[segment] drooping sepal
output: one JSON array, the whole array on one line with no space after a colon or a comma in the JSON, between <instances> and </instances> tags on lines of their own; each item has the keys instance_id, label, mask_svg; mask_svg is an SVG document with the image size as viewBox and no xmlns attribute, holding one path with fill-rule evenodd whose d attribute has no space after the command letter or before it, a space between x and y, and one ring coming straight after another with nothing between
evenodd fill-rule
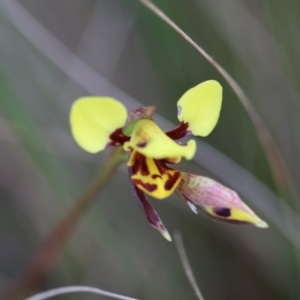
<instances>
[{"instance_id":1,"label":"drooping sepal","mask_svg":"<svg viewBox=\"0 0 300 300\"><path fill-rule=\"evenodd\" d=\"M191 132L195 136L206 136L212 131L216 124L218 120L221 108L222 98L222 88L220 84L216 81L212 80L208 80L190 89L181 97L177 103L178 111L178 117L179 121L188 124L187 130Z\"/></svg>"},{"instance_id":2,"label":"drooping sepal","mask_svg":"<svg viewBox=\"0 0 300 300\"><path fill-rule=\"evenodd\" d=\"M190 202L199 207L201 211L211 218L223 222L241 224L248 224L263 228L268 227L267 223L260 219L239 197L236 192L209 178L187 173L181 172L181 181L177 188L177 192L188 202Z\"/></svg>"},{"instance_id":3,"label":"drooping sepal","mask_svg":"<svg viewBox=\"0 0 300 300\"><path fill-rule=\"evenodd\" d=\"M144 155L155 159L159 159L183 157L188 160L192 159L195 153L196 149L196 144L194 140L190 140L187 144L180 144L174 141L163 132L159 127L159 126L152 121L147 119L142 120L138 121L133 130L132 135L130 141L124 144L124 149L127 150L131 149L135 150Z\"/></svg>"},{"instance_id":4,"label":"drooping sepal","mask_svg":"<svg viewBox=\"0 0 300 300\"><path fill-rule=\"evenodd\" d=\"M161 220L157 213L152 206L148 201L146 198L144 193L136 187L132 181L130 180L131 187L135 198L137 201L139 205L144 212L150 224L162 234L164 238L168 241L172 241L171 237ZM131 171L129 171L129 174L131 174Z\"/></svg>"},{"instance_id":5,"label":"drooping sepal","mask_svg":"<svg viewBox=\"0 0 300 300\"><path fill-rule=\"evenodd\" d=\"M124 138L121 128L125 125L127 117L127 111L124 105L120 102L112 98L106 97L83 97L75 101L72 106L70 114L70 122L72 134L77 143L85 150L91 153L99 152L109 145L118 145L118 139L123 142ZM114 140L111 136L118 138ZM123 140L119 138L123 136Z\"/></svg>"},{"instance_id":6,"label":"drooping sepal","mask_svg":"<svg viewBox=\"0 0 300 300\"><path fill-rule=\"evenodd\" d=\"M139 189L155 198L159 199L163 199L170 196L174 191L180 182L181 178L180 171L169 168L164 162L147 157L141 154L136 151L132 151L130 158L127 164L132 170L131 178L133 182Z\"/></svg>"}]
</instances>

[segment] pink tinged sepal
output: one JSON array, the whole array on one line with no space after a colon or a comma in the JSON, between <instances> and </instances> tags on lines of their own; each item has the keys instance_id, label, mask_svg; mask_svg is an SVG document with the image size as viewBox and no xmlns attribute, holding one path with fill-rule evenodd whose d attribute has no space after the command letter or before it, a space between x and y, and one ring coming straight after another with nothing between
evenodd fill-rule
<instances>
[{"instance_id":1,"label":"pink tinged sepal","mask_svg":"<svg viewBox=\"0 0 300 300\"><path fill-rule=\"evenodd\" d=\"M146 215L147 218L150 224L161 233L166 240L171 242L173 240L172 239L166 228L155 210L152 206L148 201L143 191L142 191L136 187L131 179L131 168L129 168L129 178L131 187L135 198L142 209Z\"/></svg>"},{"instance_id":2,"label":"pink tinged sepal","mask_svg":"<svg viewBox=\"0 0 300 300\"><path fill-rule=\"evenodd\" d=\"M236 192L207 177L203 177L192 174L181 172L182 179L177 188L177 191L189 205L195 213L194 207L192 204L196 205L204 214L215 220L223 222L239 224L247 224L262 228L267 228L268 224L259 218L239 197Z\"/></svg>"}]
</instances>

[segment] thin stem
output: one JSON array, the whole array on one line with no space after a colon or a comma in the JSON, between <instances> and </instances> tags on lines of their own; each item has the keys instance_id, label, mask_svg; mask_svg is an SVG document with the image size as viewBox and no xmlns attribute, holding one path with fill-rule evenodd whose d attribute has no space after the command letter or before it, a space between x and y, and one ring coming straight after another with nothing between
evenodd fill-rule
<instances>
[{"instance_id":1,"label":"thin stem","mask_svg":"<svg viewBox=\"0 0 300 300\"><path fill-rule=\"evenodd\" d=\"M246 110L256 130L261 143L264 149L274 177L274 179L281 193L289 199L290 197L289 193L294 192L292 186L291 177L279 150L278 149L270 133L265 125L263 120L250 101L242 89L226 70L217 62L201 47L192 39L153 3L149 0L137 0L140 2L165 22L179 34L199 52L223 77L231 87Z\"/></svg>"},{"instance_id":2,"label":"thin stem","mask_svg":"<svg viewBox=\"0 0 300 300\"><path fill-rule=\"evenodd\" d=\"M68 287L63 287L52 289L48 291L40 293L25 299L26 300L43 300L51 298L56 296L65 294L70 293L76 293L80 292L91 293L100 295L116 299L127 300L138 300L138 299L125 296L113 293L107 291L92 287L84 286L66 286Z\"/></svg>"},{"instance_id":3,"label":"thin stem","mask_svg":"<svg viewBox=\"0 0 300 300\"><path fill-rule=\"evenodd\" d=\"M204 298L199 288L195 278L194 276L190 265L188 259L183 243L181 235L179 232L175 232L174 235L174 239L179 255L181 262L187 277L196 295L199 300L204 300Z\"/></svg>"},{"instance_id":4,"label":"thin stem","mask_svg":"<svg viewBox=\"0 0 300 300\"><path fill-rule=\"evenodd\" d=\"M97 195L101 192L114 173L118 165L124 160L123 149L120 147L116 147L112 151L104 166L102 171L99 176L90 186L85 193L81 196L73 207L65 215L55 228L51 232L47 239L42 244L39 251L34 257L18 280L9 290L5 297L5 299L13 300L22 299L35 289L45 277L53 265L62 248L75 228L78 222L88 207L93 201Z\"/></svg>"}]
</instances>

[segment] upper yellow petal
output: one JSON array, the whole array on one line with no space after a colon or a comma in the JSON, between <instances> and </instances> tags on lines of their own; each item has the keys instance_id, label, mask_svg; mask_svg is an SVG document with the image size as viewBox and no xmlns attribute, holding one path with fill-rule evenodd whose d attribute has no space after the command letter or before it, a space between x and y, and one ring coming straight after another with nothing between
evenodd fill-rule
<instances>
[{"instance_id":1,"label":"upper yellow petal","mask_svg":"<svg viewBox=\"0 0 300 300\"><path fill-rule=\"evenodd\" d=\"M193 135L198 136L206 136L212 131L216 124L218 120L221 108L222 98L222 88L220 84L216 81L212 80L208 80L188 90L180 99L177 104L178 108L178 118L180 122L184 122L189 124L188 130L192 132Z\"/></svg>"},{"instance_id":2,"label":"upper yellow petal","mask_svg":"<svg viewBox=\"0 0 300 300\"><path fill-rule=\"evenodd\" d=\"M74 138L79 145L85 150L92 153L98 152L104 149L110 141L110 136L115 130L124 126L127 116L127 111L123 104L113 98L105 97L84 97L75 101L71 107L70 118L71 130Z\"/></svg>"},{"instance_id":3,"label":"upper yellow petal","mask_svg":"<svg viewBox=\"0 0 300 300\"><path fill-rule=\"evenodd\" d=\"M194 140L190 140L187 144L180 144L174 141L165 134L153 121L146 119L139 121L134 127L130 141L124 144L125 151L131 148L148 157L156 159L162 159L167 158L174 159L178 160L178 157L183 157L189 160L193 158L196 150L196 144Z\"/></svg>"}]
</instances>

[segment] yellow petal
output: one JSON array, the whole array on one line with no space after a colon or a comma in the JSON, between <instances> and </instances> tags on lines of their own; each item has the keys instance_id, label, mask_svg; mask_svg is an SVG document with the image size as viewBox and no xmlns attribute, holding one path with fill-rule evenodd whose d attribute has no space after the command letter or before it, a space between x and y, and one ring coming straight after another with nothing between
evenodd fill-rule
<instances>
[{"instance_id":1,"label":"yellow petal","mask_svg":"<svg viewBox=\"0 0 300 300\"><path fill-rule=\"evenodd\" d=\"M244 224L250 224L262 228L268 227L267 223L260 219L239 197L236 192L209 178L187 173L181 172L181 181L177 188L178 193L189 203L196 205L208 216L216 220L229 223Z\"/></svg>"},{"instance_id":2,"label":"yellow petal","mask_svg":"<svg viewBox=\"0 0 300 300\"><path fill-rule=\"evenodd\" d=\"M198 136L206 136L212 131L216 124L218 120L221 108L222 98L222 88L220 84L216 81L212 80L208 80L192 88L185 93L180 99L177 104L178 108L178 118L180 122L184 122L189 124L188 129L193 135Z\"/></svg>"},{"instance_id":3,"label":"yellow petal","mask_svg":"<svg viewBox=\"0 0 300 300\"><path fill-rule=\"evenodd\" d=\"M75 101L72 106L70 114L70 121L72 134L77 143L85 150L92 153L98 152L104 149L111 141L110 136L115 130L123 127L126 121L127 115L127 111L123 104L113 98L105 97L84 97Z\"/></svg>"},{"instance_id":4,"label":"yellow petal","mask_svg":"<svg viewBox=\"0 0 300 300\"><path fill-rule=\"evenodd\" d=\"M181 178L180 172L177 170L171 169L161 162L145 156L135 151L133 151L128 162L128 166L132 168L132 172L131 178L136 187L155 198L159 199L163 199L170 196L174 191L180 182Z\"/></svg>"},{"instance_id":5,"label":"yellow petal","mask_svg":"<svg viewBox=\"0 0 300 300\"><path fill-rule=\"evenodd\" d=\"M133 149L146 156L156 159L162 159L166 158L175 159L175 157L177 162L179 157L183 157L189 160L193 158L196 150L196 144L194 140L191 140L185 145L177 143L167 136L154 122L150 120L145 119L139 121L134 127L130 141L124 144L124 149L126 150Z\"/></svg>"}]
</instances>

